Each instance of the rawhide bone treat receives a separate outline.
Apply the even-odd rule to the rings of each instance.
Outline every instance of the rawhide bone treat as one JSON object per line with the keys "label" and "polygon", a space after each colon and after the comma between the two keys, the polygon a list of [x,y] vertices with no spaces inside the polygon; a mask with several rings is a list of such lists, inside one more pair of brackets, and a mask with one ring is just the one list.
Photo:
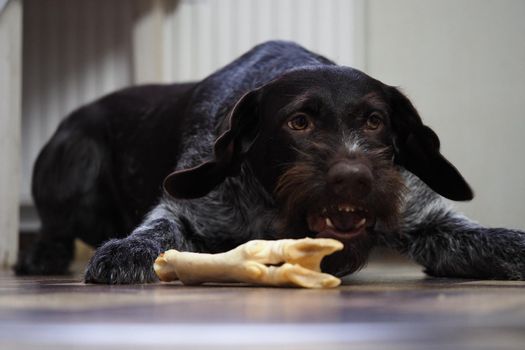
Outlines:
{"label": "rawhide bone treat", "polygon": [[209,282],[242,282],[261,285],[274,286],[292,286],[308,288],[331,288],[336,287],[341,283],[340,279],[328,274],[321,272],[320,263],[324,256],[329,255],[343,248],[343,244],[337,240],[318,238],[320,239],[305,238],[303,239],[261,240],[253,240],[243,244],[227,252],[215,254],[209,254],[186,252],[182,252],[175,250],[169,250],[160,255],[154,263],[154,269],[160,280],[165,282],[178,280],[187,285],[194,285]]}

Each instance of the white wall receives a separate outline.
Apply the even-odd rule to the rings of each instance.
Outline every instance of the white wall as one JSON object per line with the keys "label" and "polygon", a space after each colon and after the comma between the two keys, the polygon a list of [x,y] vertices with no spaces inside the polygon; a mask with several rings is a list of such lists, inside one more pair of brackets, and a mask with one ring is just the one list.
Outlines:
{"label": "white wall", "polygon": [[395,0],[372,0],[367,2],[366,71],[386,83],[401,86],[415,104],[424,120],[441,136],[443,153],[458,167],[474,188],[476,196],[473,202],[458,206],[468,215],[487,225],[525,228],[525,158],[523,154],[525,147],[525,1],[517,0]]}
{"label": "white wall", "polygon": [[11,0],[5,7],[0,2],[0,43],[0,267],[13,264],[16,259],[16,254],[18,247],[18,223],[19,219],[18,208],[20,130],[21,108],[21,56],[22,2],[18,0]]}

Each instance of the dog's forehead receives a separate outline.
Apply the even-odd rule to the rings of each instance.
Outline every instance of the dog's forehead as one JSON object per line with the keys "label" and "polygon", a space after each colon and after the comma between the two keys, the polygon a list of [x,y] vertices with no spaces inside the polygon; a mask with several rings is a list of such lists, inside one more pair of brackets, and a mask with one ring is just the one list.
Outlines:
{"label": "dog's forehead", "polygon": [[336,105],[358,103],[368,96],[373,96],[377,99],[381,99],[384,95],[384,84],[360,71],[349,67],[337,66],[328,66],[324,67],[317,67],[296,69],[285,74],[267,85],[267,95],[275,100],[279,100],[283,104],[298,99],[315,99],[326,102],[330,102]]}

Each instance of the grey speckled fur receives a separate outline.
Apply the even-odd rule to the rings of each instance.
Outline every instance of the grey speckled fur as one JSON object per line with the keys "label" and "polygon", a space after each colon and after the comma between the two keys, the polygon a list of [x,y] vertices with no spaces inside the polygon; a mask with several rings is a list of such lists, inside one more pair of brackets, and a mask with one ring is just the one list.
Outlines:
{"label": "grey speckled fur", "polygon": [[434,192],[419,179],[406,171],[402,171],[408,188],[403,214],[403,219],[400,232],[383,232],[378,235],[378,243],[395,249],[407,255],[412,259],[425,267],[427,273],[434,276],[491,279],[502,279],[521,280],[525,279],[525,232],[503,228],[486,228],[455,211],[451,203]]}
{"label": "grey speckled fur", "polygon": [[[162,251],[173,248],[184,251],[217,252],[232,248],[250,239],[273,239],[276,232],[273,227],[276,214],[271,199],[258,184],[249,182],[250,176],[244,174],[238,178],[229,180],[207,196],[196,200],[174,200],[168,196],[164,197],[156,208],[152,210],[144,222],[127,238],[110,241],[100,248],[87,270],[87,274],[107,275],[108,280],[114,283],[143,283],[157,280],[150,264],[143,264],[144,261],[151,261]],[[427,273],[435,276],[472,278],[525,280],[525,235],[522,231],[499,228],[486,228],[457,213],[449,202],[431,190],[415,176],[402,170],[408,188],[400,232],[377,232],[377,243],[399,251],[425,267]],[[220,196],[226,189],[240,194],[234,198]],[[110,267],[103,263],[109,259],[121,262]],[[91,270],[96,266],[98,271]]]}
{"label": "grey speckled fur", "polygon": [[[143,283],[157,280],[151,262],[162,252],[169,249],[177,249],[183,251],[206,252],[213,253],[232,249],[238,245],[252,239],[271,239],[275,237],[274,220],[276,215],[273,201],[250,174],[250,170],[244,167],[239,177],[229,178],[215,190],[204,197],[190,200],[174,199],[167,195],[163,197],[158,206],[149,213],[143,223],[127,237],[119,240],[111,240],[98,249],[86,270],[86,279],[106,280],[110,283]],[[235,193],[235,196],[225,196],[224,193]]]}

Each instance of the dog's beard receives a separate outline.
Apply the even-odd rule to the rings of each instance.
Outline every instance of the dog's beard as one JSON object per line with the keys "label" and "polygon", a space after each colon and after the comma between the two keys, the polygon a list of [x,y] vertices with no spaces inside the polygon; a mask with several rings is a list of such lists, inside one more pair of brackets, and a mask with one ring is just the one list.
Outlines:
{"label": "dog's beard", "polygon": [[324,258],[321,265],[322,271],[341,277],[354,272],[362,268],[367,262],[371,249],[373,246],[373,241],[371,236],[368,232],[353,238],[350,243],[345,243],[343,250],[334,253]]}
{"label": "dog's beard", "polygon": [[[399,213],[405,188],[400,174],[383,152],[379,151],[368,157],[372,162],[375,182],[372,190],[365,200],[360,201],[359,205],[369,211],[372,221],[358,234],[340,238],[344,245],[344,249],[325,258],[322,264],[322,270],[339,276],[354,272],[363,266],[366,262],[373,244],[374,227],[378,226],[389,231],[395,231],[398,223]],[[345,202],[345,199],[337,199],[327,194],[327,186],[324,181],[325,175],[319,163],[327,158],[315,160],[310,156],[298,161],[286,170],[280,178],[275,191],[275,197],[279,207],[278,226],[279,238],[297,238],[306,236],[335,238],[328,233],[314,227],[309,222],[318,222],[323,220],[321,216],[327,206],[337,204],[336,202]]]}

